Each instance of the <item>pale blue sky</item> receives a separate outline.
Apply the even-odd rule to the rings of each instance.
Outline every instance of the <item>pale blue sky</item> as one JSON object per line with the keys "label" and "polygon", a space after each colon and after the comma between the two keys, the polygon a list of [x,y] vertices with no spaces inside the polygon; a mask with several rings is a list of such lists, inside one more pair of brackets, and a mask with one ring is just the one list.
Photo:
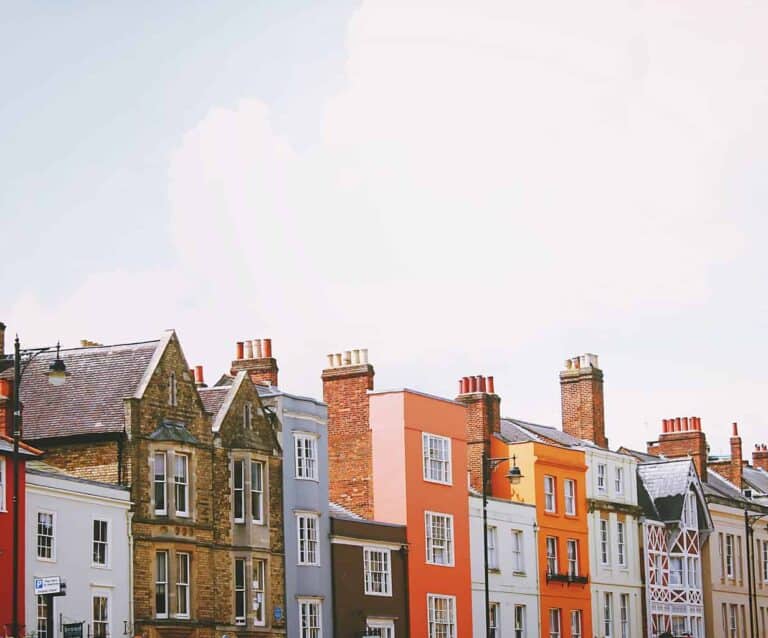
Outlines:
{"label": "pale blue sky", "polygon": [[7,305],[0,318],[32,344],[87,338],[110,342],[154,338],[167,326],[178,329],[191,364],[203,363],[211,380],[227,367],[236,339],[273,337],[285,388],[317,396],[326,352],[367,346],[377,370],[377,388],[405,385],[450,397],[460,375],[494,374],[506,415],[559,424],[558,372],[565,358],[587,351],[599,353],[605,374],[610,443],[640,446],[658,433],[661,418],[700,415],[715,452],[726,448],[730,420],[742,423],[746,448],[768,439],[766,313],[768,166],[768,50],[763,31],[768,9],[747,0],[662,2],[549,0],[534,4],[492,0],[368,0],[281,2],[17,3],[6,6],[0,30],[0,171],[4,264],[0,277]]}

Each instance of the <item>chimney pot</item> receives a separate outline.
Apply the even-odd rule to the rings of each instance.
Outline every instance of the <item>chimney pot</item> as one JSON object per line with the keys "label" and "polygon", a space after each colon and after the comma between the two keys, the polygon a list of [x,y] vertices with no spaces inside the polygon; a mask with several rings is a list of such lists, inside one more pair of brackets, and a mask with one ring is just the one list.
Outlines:
{"label": "chimney pot", "polygon": [[194,376],[196,384],[200,385],[204,384],[204,373],[202,365],[197,365],[194,371],[195,375]]}
{"label": "chimney pot", "polygon": [[273,358],[272,349],[272,338],[264,338],[263,341],[263,358]]}
{"label": "chimney pot", "polygon": [[479,376],[479,391],[483,393],[487,392],[486,391],[486,379],[483,375]]}
{"label": "chimney pot", "polygon": [[361,360],[361,364],[366,365],[368,364],[368,349],[366,348],[361,348],[360,350]]}
{"label": "chimney pot", "polygon": [[462,380],[462,394],[466,394],[469,393],[470,387],[470,381],[469,377],[463,377]]}
{"label": "chimney pot", "polygon": [[689,431],[689,421],[688,417],[683,417],[683,430],[685,431]]}
{"label": "chimney pot", "polygon": [[253,352],[252,341],[248,340],[247,339],[244,343],[244,355],[245,359],[249,359],[249,360],[253,358]]}
{"label": "chimney pot", "polygon": [[332,353],[327,355],[328,363],[328,368],[333,368],[334,366],[334,356]]}
{"label": "chimney pot", "polygon": [[492,394],[495,394],[494,380],[494,376],[490,376],[487,378],[488,388],[488,392]]}
{"label": "chimney pot", "polygon": [[764,451],[768,450],[768,445],[764,444],[762,444],[761,447],[762,450]]}
{"label": "chimney pot", "polygon": [[360,350],[358,349],[353,349],[352,352],[352,361],[354,365],[359,365],[360,363]]}
{"label": "chimney pot", "polygon": [[471,376],[470,379],[470,392],[476,392],[478,388],[478,381],[476,376]]}
{"label": "chimney pot", "polygon": [[236,342],[236,359],[241,361],[244,357],[244,343],[240,341]]}
{"label": "chimney pot", "polygon": [[668,420],[666,419],[662,419],[662,433],[667,433],[668,431]]}
{"label": "chimney pot", "polygon": [[733,422],[732,427],[732,435],[733,437],[737,437],[738,435],[738,427],[737,422]]}
{"label": "chimney pot", "polygon": [[351,365],[351,351],[347,350],[349,351],[344,351],[344,355],[343,359],[344,365]]}
{"label": "chimney pot", "polygon": [[342,357],[341,353],[335,353],[334,356],[335,363],[335,367],[341,367],[342,365]]}
{"label": "chimney pot", "polygon": [[566,359],[565,362],[565,368],[566,370],[570,370],[572,367],[573,366],[572,361],[571,359]]}
{"label": "chimney pot", "polygon": [[580,359],[579,357],[575,357],[574,359],[573,357],[573,364],[575,369],[580,369]]}
{"label": "chimney pot", "polygon": [[681,418],[676,416],[675,421],[675,431],[678,432],[682,431],[682,425]]}
{"label": "chimney pot", "polygon": [[252,340],[252,345],[254,354],[254,358],[260,359],[263,358],[262,343],[263,342],[259,339]]}

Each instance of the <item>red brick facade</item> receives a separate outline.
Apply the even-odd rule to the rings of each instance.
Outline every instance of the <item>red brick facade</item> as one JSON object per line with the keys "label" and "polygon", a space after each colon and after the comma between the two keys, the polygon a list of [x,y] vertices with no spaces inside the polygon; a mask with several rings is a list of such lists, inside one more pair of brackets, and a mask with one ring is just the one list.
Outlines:
{"label": "red brick facade", "polygon": [[[460,393],[455,400],[466,405],[466,431],[467,441],[471,444],[467,445],[467,461],[471,488],[482,491],[482,459],[483,445],[473,444],[475,442],[484,441],[488,442],[487,450],[490,450],[490,436],[500,431],[500,397],[493,392],[492,388],[487,389],[491,391],[475,391],[463,392],[467,385],[461,384]],[[488,388],[484,382],[482,385],[478,384],[478,388]]]}
{"label": "red brick facade", "polygon": [[372,433],[370,428],[368,391],[373,389],[374,370],[372,365],[365,363],[325,369],[322,374],[323,386],[323,398],[328,406],[328,438],[330,499],[364,518],[373,518],[373,466]]}
{"label": "red brick facade", "polygon": [[591,441],[600,447],[608,448],[608,441],[605,435],[604,399],[603,384],[603,372],[598,368],[596,355],[587,354],[566,361],[566,370],[560,371],[561,401],[563,431],[577,438]]}
{"label": "red brick facade", "polygon": [[663,455],[669,458],[675,458],[691,456],[701,481],[706,481],[707,475],[707,448],[706,437],[701,428],[699,417],[683,418],[677,418],[673,419],[664,419],[662,432],[658,441],[649,442],[647,448],[649,454]]}
{"label": "red brick facade", "polygon": [[755,449],[752,454],[752,465],[757,468],[760,468],[764,470],[768,471],[768,446],[765,444],[756,444]]}

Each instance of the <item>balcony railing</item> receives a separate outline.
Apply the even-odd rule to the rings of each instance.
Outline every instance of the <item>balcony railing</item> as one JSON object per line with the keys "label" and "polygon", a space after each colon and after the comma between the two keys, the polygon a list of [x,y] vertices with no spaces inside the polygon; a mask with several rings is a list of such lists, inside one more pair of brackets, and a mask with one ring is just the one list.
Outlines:
{"label": "balcony railing", "polygon": [[577,575],[566,573],[557,573],[547,572],[546,577],[547,582],[562,582],[568,584],[586,584],[590,581],[587,575]]}

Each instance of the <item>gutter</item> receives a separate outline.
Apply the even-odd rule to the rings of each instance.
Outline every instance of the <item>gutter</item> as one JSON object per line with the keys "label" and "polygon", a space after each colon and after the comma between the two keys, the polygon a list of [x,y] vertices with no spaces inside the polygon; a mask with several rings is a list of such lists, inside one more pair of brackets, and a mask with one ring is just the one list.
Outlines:
{"label": "gutter", "polygon": [[129,559],[128,563],[129,591],[129,626],[132,637],[136,635],[135,631],[134,620],[134,539],[132,531],[132,525],[133,513],[129,511],[126,513],[128,532],[128,539]]}

